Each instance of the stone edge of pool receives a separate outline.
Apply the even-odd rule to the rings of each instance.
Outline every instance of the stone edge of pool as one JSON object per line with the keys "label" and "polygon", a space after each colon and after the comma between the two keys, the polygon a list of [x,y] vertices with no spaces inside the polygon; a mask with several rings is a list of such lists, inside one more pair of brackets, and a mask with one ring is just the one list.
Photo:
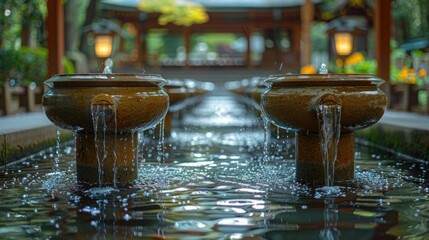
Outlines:
{"label": "stone edge of pool", "polygon": [[396,153],[402,154],[429,162],[429,116],[408,112],[390,111],[386,111],[384,115],[378,123],[367,129],[356,132],[356,137],[362,140],[366,141],[370,144],[386,149],[392,150]]}
{"label": "stone edge of pool", "polygon": [[[29,123],[30,125],[34,125],[34,127],[28,127],[21,129],[16,128],[12,131],[2,132],[0,130],[0,166],[3,166],[12,163],[32,154],[56,145],[57,139],[57,127],[52,124],[35,124]],[[63,142],[72,139],[72,131],[60,130],[60,141]],[[25,115],[21,117],[25,120]]]}

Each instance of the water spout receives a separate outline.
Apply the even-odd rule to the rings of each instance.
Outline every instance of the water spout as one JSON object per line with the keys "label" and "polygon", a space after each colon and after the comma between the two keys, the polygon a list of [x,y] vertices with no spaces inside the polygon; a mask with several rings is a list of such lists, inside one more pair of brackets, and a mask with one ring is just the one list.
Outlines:
{"label": "water spout", "polygon": [[91,103],[93,106],[96,105],[102,105],[111,106],[115,105],[115,101],[114,100],[110,95],[106,94],[98,94],[92,99]]}

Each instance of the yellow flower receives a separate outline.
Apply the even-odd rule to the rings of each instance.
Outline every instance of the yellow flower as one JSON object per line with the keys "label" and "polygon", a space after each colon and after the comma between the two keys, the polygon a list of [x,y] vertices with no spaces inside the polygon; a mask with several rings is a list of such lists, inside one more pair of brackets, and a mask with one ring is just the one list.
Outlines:
{"label": "yellow flower", "polygon": [[348,66],[352,66],[358,63],[365,61],[365,58],[363,54],[359,52],[356,52],[354,53],[348,57],[346,59],[346,63],[344,63]]}
{"label": "yellow flower", "polygon": [[427,74],[427,73],[425,69],[420,69],[418,72],[418,77],[420,78],[424,78]]}
{"label": "yellow flower", "polygon": [[316,70],[314,66],[312,65],[306,65],[302,67],[301,66],[300,73],[303,74],[315,74],[316,72]]}
{"label": "yellow flower", "polygon": [[409,68],[405,66],[398,72],[398,79],[403,81],[407,81],[408,77]]}

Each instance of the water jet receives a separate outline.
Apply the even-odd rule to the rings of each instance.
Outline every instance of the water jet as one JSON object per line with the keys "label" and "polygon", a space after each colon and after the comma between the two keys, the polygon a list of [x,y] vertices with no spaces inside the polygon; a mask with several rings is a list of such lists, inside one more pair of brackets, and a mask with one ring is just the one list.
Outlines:
{"label": "water jet", "polygon": [[137,150],[138,142],[137,131],[143,130],[153,127],[163,119],[168,109],[170,99],[161,87],[167,82],[160,75],[137,74],[78,74],[76,75],[57,75],[44,82],[49,88],[43,97],[43,108],[48,118],[58,127],[76,132],[76,165],[78,182],[106,184],[127,184],[137,178]]}
{"label": "water jet", "polygon": [[[288,74],[284,75],[280,74],[271,76],[264,81],[268,89],[263,93],[261,105],[263,110],[270,121],[283,128],[294,130],[296,134],[296,179],[300,181],[318,184],[333,185],[333,172],[337,181],[353,180],[354,175],[354,131],[371,126],[381,118],[386,108],[387,102],[387,96],[378,88],[384,81],[374,76],[368,75],[347,74],[343,75],[327,74],[310,74],[306,75]],[[327,132],[323,133],[320,128],[324,128]],[[339,118],[336,124],[334,117]]]}

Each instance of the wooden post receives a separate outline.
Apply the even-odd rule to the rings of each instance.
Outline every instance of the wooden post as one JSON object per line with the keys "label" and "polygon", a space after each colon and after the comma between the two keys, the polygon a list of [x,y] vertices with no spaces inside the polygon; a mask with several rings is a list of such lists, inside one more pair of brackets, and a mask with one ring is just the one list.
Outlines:
{"label": "wooden post", "polygon": [[191,51],[190,47],[191,49],[190,43],[191,45],[191,31],[189,27],[185,27],[183,30],[183,35],[185,51],[186,55],[185,64],[185,68],[188,68],[190,64],[190,63],[189,55]]}
{"label": "wooden post", "polygon": [[48,45],[48,78],[55,74],[59,74],[64,72],[63,70],[62,61],[64,54],[64,12],[63,1],[53,0],[48,0],[47,4],[48,10],[47,20],[46,20],[48,35],[47,39]]}
{"label": "wooden post", "polygon": [[4,111],[5,115],[9,115],[13,113],[14,113],[12,107],[13,101],[11,88],[8,82],[6,81],[4,82],[3,83],[3,93]]}
{"label": "wooden post", "polygon": [[34,86],[34,87],[30,85],[31,86],[25,86],[24,89],[24,93],[21,99],[24,101],[25,106],[24,106],[26,111],[29,112],[33,112],[37,111],[36,104],[36,91],[38,91],[38,88]]}
{"label": "wooden post", "polygon": [[5,115],[7,115],[7,105],[5,104],[8,104],[8,96],[6,91],[8,91],[7,88],[6,84],[9,84],[6,82],[2,82],[4,83],[0,84],[0,114]]}
{"label": "wooden post", "polygon": [[379,0],[375,1],[375,11],[375,55],[377,62],[377,76],[381,78],[387,82],[381,86],[381,87],[390,99],[390,52],[391,24],[391,0]]}
{"label": "wooden post", "polygon": [[312,1],[310,0],[305,0],[304,4],[301,7],[301,19],[302,23],[301,32],[301,66],[303,66],[311,64],[312,49],[311,40],[311,25],[314,18],[314,6]]}
{"label": "wooden post", "polygon": [[135,44],[138,50],[138,64],[144,68],[146,67],[147,59],[146,43],[146,39],[147,31],[140,26],[142,25],[137,25],[135,24],[137,31],[135,42]]}
{"label": "wooden post", "polygon": [[248,69],[252,69],[253,67],[251,55],[252,51],[251,46],[251,38],[253,31],[252,27],[249,25],[244,28],[246,37],[246,42],[247,46],[245,58],[246,60],[246,65]]}

